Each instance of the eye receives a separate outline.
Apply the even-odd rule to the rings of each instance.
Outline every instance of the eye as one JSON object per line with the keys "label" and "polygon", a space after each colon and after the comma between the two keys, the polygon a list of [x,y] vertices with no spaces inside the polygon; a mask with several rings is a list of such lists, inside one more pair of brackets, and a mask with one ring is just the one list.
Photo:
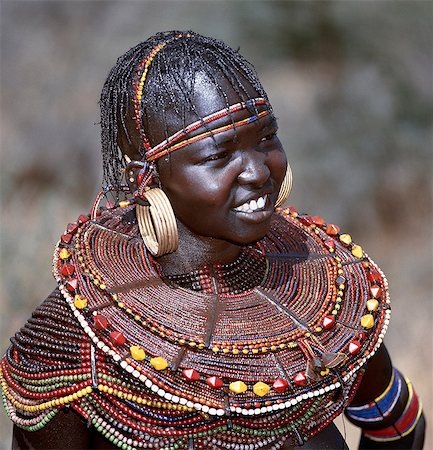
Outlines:
{"label": "eye", "polygon": [[276,132],[272,132],[274,133],[270,133],[265,136],[261,138],[260,142],[264,142],[272,140],[276,135]]}
{"label": "eye", "polygon": [[223,159],[227,158],[228,154],[228,152],[221,152],[210,155],[204,160],[206,161],[214,161]]}

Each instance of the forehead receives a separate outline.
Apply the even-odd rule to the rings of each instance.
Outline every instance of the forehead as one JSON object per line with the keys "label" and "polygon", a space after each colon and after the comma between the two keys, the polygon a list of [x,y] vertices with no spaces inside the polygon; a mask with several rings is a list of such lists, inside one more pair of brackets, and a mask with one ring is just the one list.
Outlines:
{"label": "forehead", "polygon": [[[221,74],[215,74],[213,77],[201,71],[195,74],[191,84],[192,88],[186,104],[176,108],[172,107],[167,108],[164,112],[164,116],[152,117],[149,124],[151,139],[154,145],[165,140],[168,136],[186,128],[186,126],[211,114],[235,104],[246,100],[259,97],[260,95],[248,81],[240,74],[236,74],[237,79],[234,83],[230,82]],[[172,94],[176,96],[176,88]]]}

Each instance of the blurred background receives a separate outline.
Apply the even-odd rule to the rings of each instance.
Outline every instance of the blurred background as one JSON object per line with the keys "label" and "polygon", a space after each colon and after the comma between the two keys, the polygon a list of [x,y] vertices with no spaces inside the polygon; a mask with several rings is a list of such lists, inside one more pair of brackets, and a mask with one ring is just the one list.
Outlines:
{"label": "blurred background", "polygon": [[[68,223],[84,212],[88,212],[101,183],[98,101],[103,82],[117,57],[138,42],[161,30],[189,29],[225,40],[255,65],[279,120],[280,134],[294,172],[294,187],[290,201],[301,211],[318,214],[340,226],[354,237],[383,269],[390,281],[393,315],[386,341],[395,365],[413,380],[422,399],[430,426],[425,449],[433,449],[432,358],[432,233],[431,210],[433,75],[432,61],[433,15],[431,2],[419,1],[141,1],[0,1],[1,24],[1,268],[0,351],[6,350],[8,339],[55,286],[51,273],[51,257],[56,241]],[[0,419],[0,449],[10,448],[11,428],[3,410]],[[338,424],[346,435],[351,449],[356,448],[359,432],[341,419]]]}

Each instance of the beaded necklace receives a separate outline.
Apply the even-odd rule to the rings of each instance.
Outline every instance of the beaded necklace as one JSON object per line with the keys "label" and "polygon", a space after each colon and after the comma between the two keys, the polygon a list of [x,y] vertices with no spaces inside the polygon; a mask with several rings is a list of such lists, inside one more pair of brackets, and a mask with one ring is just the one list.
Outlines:
{"label": "beaded necklace", "polygon": [[[59,299],[44,310],[44,322],[50,319],[58,308],[64,315],[43,345],[50,349],[49,356],[39,347],[30,352],[31,342],[39,340],[43,325],[31,322],[16,339],[1,367],[3,396],[9,416],[20,426],[36,429],[46,423],[66,404],[73,408],[114,444],[122,448],[259,448],[271,444],[277,449],[288,439],[300,444],[323,429],[341,412],[355,391],[364,365],[380,346],[389,321],[390,310],[386,278],[348,234],[317,216],[299,215],[294,208],[279,210],[266,237],[254,245],[244,248],[238,260],[230,265],[210,267],[182,276],[162,277],[158,266],[144,248],[135,223],[126,223],[133,207],[107,209],[91,220],[84,215],[68,226],[55,251],[53,267],[64,302]],[[24,355],[33,362],[27,367],[24,360],[17,361],[14,355]],[[61,330],[66,330],[64,342],[54,343]]]}

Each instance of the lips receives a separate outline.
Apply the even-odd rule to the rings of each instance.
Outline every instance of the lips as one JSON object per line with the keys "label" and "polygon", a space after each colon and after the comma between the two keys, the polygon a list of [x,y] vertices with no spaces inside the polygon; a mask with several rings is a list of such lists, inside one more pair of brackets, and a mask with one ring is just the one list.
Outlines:
{"label": "lips", "polygon": [[263,195],[263,196],[256,198],[244,203],[241,205],[233,209],[238,212],[251,213],[262,210],[264,209],[267,202],[268,196],[268,194]]}

